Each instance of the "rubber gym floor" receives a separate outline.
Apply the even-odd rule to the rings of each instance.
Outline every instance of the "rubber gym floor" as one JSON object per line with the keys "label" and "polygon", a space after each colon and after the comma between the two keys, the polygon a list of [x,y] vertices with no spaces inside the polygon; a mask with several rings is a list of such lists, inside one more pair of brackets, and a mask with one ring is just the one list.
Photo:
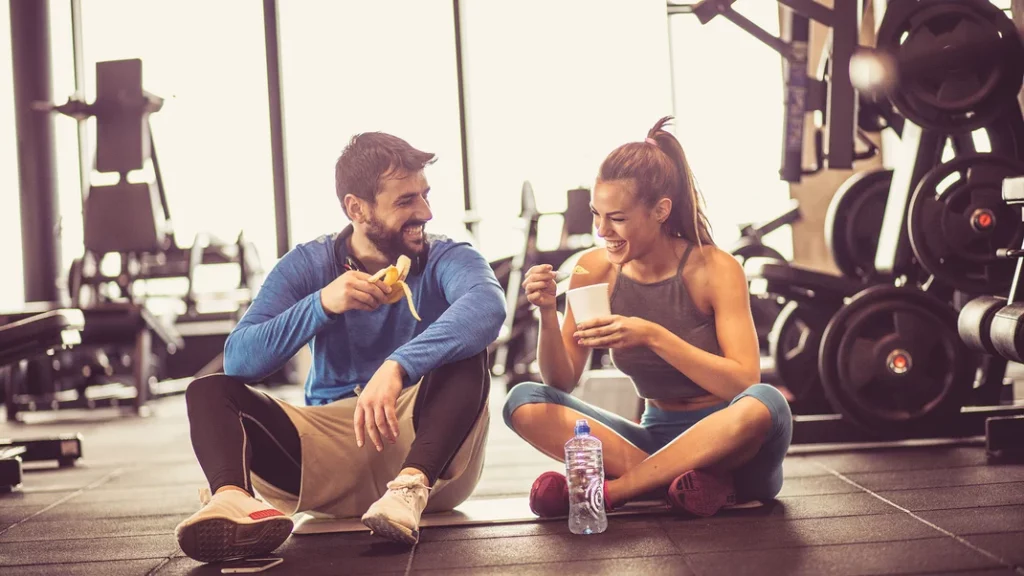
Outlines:
{"label": "rubber gym floor", "polygon": [[[411,549],[379,540],[366,532],[292,536],[277,552],[285,561],[266,574],[514,574],[521,576],[540,574],[641,574],[645,575],[739,574],[1024,574],[1024,464],[989,464],[981,441],[867,448],[844,446],[809,453],[795,446],[785,463],[786,484],[777,500],[762,508],[725,512],[709,519],[684,518],[658,513],[611,518],[605,534],[574,537],[563,520],[424,528],[420,543]],[[152,417],[98,418],[101,412],[55,423],[0,424],[0,437],[36,437],[58,432],[81,432],[84,456],[72,469],[39,464],[26,471],[22,490],[0,496],[0,572],[4,575],[219,575],[217,565],[203,565],[182,555],[172,534],[176,524],[199,507],[197,490],[205,481],[192,455],[183,396],[154,400]],[[501,382],[496,380],[486,472],[473,499],[494,499],[527,495],[532,479],[542,471],[561,467],[536,453],[500,422]],[[285,399],[298,400],[299,389],[276,389]]]}

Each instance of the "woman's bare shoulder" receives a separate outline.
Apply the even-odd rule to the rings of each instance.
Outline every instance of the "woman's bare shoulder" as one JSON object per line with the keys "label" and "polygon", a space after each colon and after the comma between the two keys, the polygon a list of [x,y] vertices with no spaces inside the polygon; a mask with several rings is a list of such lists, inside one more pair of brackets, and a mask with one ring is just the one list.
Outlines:
{"label": "woman's bare shoulder", "polygon": [[709,295],[713,297],[748,290],[745,272],[742,265],[735,256],[716,246],[704,246],[701,250],[702,267],[701,283],[709,289]]}
{"label": "woman's bare shoulder", "polygon": [[702,308],[711,308],[716,296],[721,294],[723,290],[728,291],[739,286],[746,290],[746,280],[742,266],[736,258],[731,254],[714,245],[704,245],[699,247],[694,247],[688,262],[683,271],[683,278],[691,292]]}
{"label": "woman's bare shoulder", "polygon": [[571,276],[570,283],[571,288],[606,282],[611,279],[614,271],[613,265],[608,261],[606,248],[602,247],[595,247],[583,253],[579,258]]}
{"label": "woman's bare shoulder", "polygon": [[729,274],[737,271],[742,272],[742,266],[736,257],[730,253],[717,246],[711,245],[705,245],[700,248],[700,256],[704,264],[706,269],[717,274],[724,273]]}

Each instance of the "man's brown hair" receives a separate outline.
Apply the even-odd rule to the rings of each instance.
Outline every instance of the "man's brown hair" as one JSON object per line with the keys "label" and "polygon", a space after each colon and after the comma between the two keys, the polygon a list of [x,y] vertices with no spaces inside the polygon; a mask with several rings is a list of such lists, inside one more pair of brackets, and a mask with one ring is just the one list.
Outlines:
{"label": "man's brown hair", "polygon": [[374,204],[376,196],[381,190],[384,181],[399,174],[410,175],[418,172],[436,160],[435,154],[421,151],[413,147],[403,139],[381,132],[371,132],[354,135],[337,161],[335,170],[336,192],[346,216],[350,216],[344,204],[344,198],[348,193]]}

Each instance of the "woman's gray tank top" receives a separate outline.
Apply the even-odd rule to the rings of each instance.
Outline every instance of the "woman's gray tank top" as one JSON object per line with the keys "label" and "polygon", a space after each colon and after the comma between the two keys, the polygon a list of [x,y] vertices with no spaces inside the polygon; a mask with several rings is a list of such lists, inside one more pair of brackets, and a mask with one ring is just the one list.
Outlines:
{"label": "woman's gray tank top", "polygon": [[[702,312],[695,304],[682,279],[682,271],[692,249],[692,244],[687,247],[674,277],[659,282],[643,284],[630,279],[619,271],[610,300],[611,314],[638,317],[660,325],[689,343],[712,354],[721,355],[713,317]],[[645,346],[639,346],[611,351],[612,363],[632,380],[639,396],[648,399],[665,400],[695,398],[709,393]]]}

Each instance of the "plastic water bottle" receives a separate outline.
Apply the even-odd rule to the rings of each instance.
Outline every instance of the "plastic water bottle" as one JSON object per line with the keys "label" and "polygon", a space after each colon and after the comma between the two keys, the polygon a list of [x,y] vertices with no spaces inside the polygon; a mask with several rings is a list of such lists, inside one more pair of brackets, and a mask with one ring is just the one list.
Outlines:
{"label": "plastic water bottle", "polygon": [[604,500],[604,474],[602,444],[599,439],[591,435],[588,420],[580,419],[575,424],[575,436],[565,444],[566,472],[570,500],[569,527],[572,534],[595,534],[604,532],[608,528]]}

